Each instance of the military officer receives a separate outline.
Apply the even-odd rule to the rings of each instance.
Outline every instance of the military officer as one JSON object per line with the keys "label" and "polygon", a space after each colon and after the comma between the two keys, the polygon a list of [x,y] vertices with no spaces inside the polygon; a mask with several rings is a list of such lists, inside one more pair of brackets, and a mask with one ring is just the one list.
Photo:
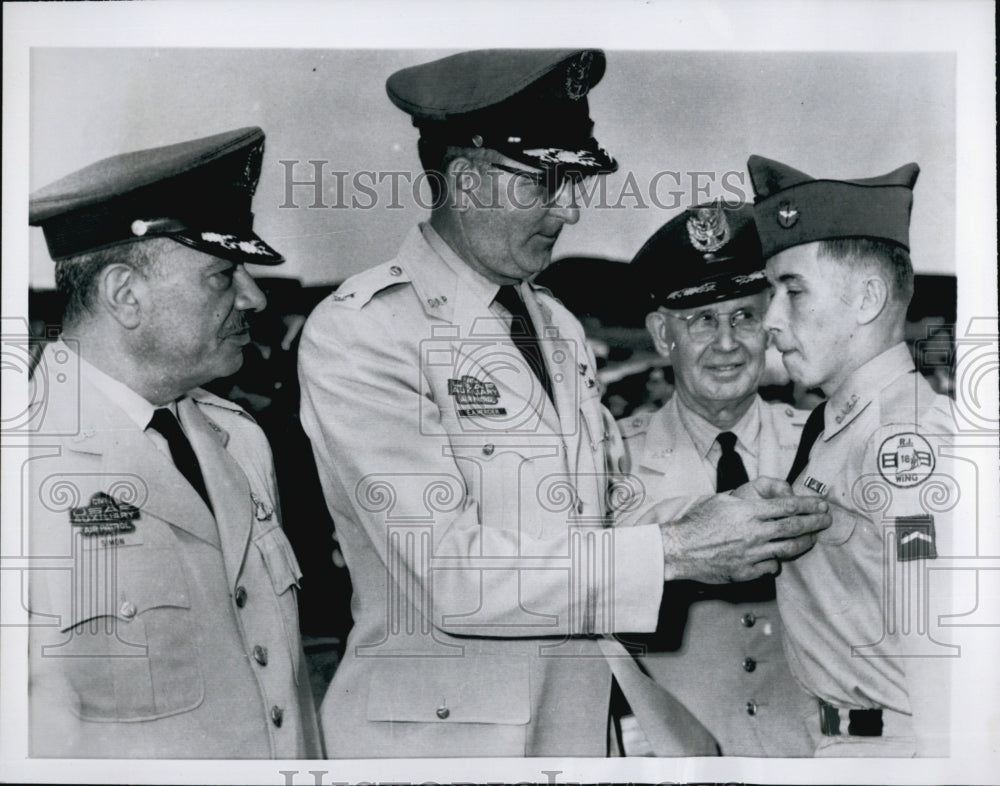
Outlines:
{"label": "military officer", "polygon": [[[435,193],[431,219],[413,230],[395,259],[351,278],[312,312],[301,343],[302,415],[355,589],[352,605],[355,622],[343,661],[320,708],[328,754],[334,757],[604,755],[607,750],[611,669],[633,662],[617,641],[592,635],[623,630],[653,630],[665,577],[756,575],[773,568],[775,557],[808,548],[814,530],[826,525],[822,504],[756,499],[708,502],[677,523],[667,538],[657,521],[617,531],[608,527],[607,466],[618,459],[614,423],[601,405],[594,364],[580,324],[555,298],[529,281],[547,266],[559,233],[580,219],[573,186],[578,179],[614,170],[615,163],[593,138],[587,96],[603,75],[606,59],[601,51],[492,51],[464,52],[397,72],[386,82],[390,100],[411,115],[420,132],[419,155]],[[634,710],[652,724],[662,752],[715,753],[715,741],[676,700],[662,692]],[[728,550],[714,522],[740,517],[739,546]],[[687,556],[693,542],[704,543],[710,558]],[[770,543],[781,531],[794,537],[783,543]]]}
{"label": "military officer", "polygon": [[243,264],[279,264],[283,258],[252,232],[251,201],[260,171],[265,136],[258,127],[245,129],[101,160],[36,192],[30,198],[30,223],[41,227],[56,265],[56,283],[66,299],[61,338],[45,349],[35,384],[48,384],[37,445],[51,448],[30,464],[30,544],[37,567],[30,576],[30,750],[34,756],[132,758],[302,758],[323,755],[297,624],[296,593],[301,572],[281,527],[271,452],[262,431],[241,408],[198,387],[239,369],[249,337],[247,314],[264,308],[266,300]]}
{"label": "military officer", "polygon": [[764,321],[792,379],[806,387],[820,387],[828,398],[809,415],[789,478],[795,493],[819,495],[829,501],[834,522],[810,552],[785,565],[777,580],[778,601],[785,628],[785,647],[793,673],[818,702],[810,721],[820,756],[887,756],[946,755],[949,712],[946,633],[939,629],[927,636],[928,603],[945,588],[929,575],[928,560],[953,553],[954,531],[944,511],[955,505],[957,493],[942,445],[953,430],[948,399],[935,393],[919,373],[903,340],[905,312],[913,291],[913,272],[909,256],[909,218],[919,166],[910,163],[884,176],[858,180],[818,180],[783,164],[753,155],[747,163],[756,194],[755,217],[774,294]]}
{"label": "military officer", "polygon": [[[765,402],[756,392],[763,372],[767,339],[762,320],[768,303],[767,283],[751,206],[728,207],[716,202],[685,210],[660,228],[634,257],[632,268],[652,308],[645,322],[658,352],[672,362],[676,392],[660,410],[620,420],[627,457],[626,469],[643,483],[648,500],[728,491],[759,475],[783,478],[790,468],[806,414],[783,404]],[[791,676],[781,648],[781,623],[774,598],[774,579],[769,575],[753,581],[719,585],[680,581],[666,584],[657,633],[641,640],[647,651],[640,661],[653,678],[680,700],[712,733],[725,756],[811,756],[812,747],[802,719],[809,698]],[[640,508],[623,515],[622,524],[636,519]]]}

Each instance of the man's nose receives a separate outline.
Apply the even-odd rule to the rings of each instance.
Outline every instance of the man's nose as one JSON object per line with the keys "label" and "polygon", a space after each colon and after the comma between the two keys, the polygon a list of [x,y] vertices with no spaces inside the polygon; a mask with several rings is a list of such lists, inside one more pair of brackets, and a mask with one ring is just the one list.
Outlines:
{"label": "man's nose", "polygon": [[567,226],[579,222],[580,210],[576,198],[576,188],[570,180],[563,180],[549,208],[550,212],[558,216]]}
{"label": "man's nose", "polygon": [[267,306],[266,296],[243,265],[238,265],[234,273],[234,282],[237,288],[236,307],[242,311],[260,312]]}

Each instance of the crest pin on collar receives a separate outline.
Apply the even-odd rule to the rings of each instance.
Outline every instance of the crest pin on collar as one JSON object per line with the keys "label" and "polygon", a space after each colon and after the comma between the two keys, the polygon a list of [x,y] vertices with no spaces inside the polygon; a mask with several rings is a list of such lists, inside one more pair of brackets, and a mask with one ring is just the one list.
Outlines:
{"label": "crest pin on collar", "polygon": [[706,261],[713,261],[709,258],[730,240],[731,230],[720,202],[716,201],[712,206],[698,209],[696,215],[689,218],[686,224],[688,235],[692,246],[706,256]]}
{"label": "crest pin on collar", "polygon": [[259,521],[265,521],[270,519],[273,515],[273,508],[265,501],[261,499],[251,491],[251,498],[255,506],[255,518]]}

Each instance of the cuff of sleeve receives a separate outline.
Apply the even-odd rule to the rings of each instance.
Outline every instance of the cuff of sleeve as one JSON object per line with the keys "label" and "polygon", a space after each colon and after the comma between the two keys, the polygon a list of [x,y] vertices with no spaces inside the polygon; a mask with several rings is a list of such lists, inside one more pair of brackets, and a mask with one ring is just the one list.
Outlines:
{"label": "cuff of sleeve", "polygon": [[659,525],[644,525],[642,526],[615,528],[613,561],[614,579],[608,586],[608,591],[614,593],[610,600],[613,610],[612,630],[607,632],[651,632],[656,630],[664,583],[664,568],[663,547]]}

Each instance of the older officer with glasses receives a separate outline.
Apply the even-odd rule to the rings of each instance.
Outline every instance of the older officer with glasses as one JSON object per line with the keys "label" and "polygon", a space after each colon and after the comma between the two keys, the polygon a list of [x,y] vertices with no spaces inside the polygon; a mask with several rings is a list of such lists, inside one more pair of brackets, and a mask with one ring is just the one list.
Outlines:
{"label": "older officer with glasses", "polygon": [[[631,473],[643,482],[648,500],[729,491],[758,476],[785,477],[792,462],[806,414],[783,404],[765,402],[756,392],[763,373],[768,339],[762,324],[769,300],[763,260],[750,205],[728,209],[718,203],[688,209],[658,230],[635,256],[633,270],[652,308],[645,322],[657,350],[673,364],[676,392],[660,411],[638,415],[621,422]],[[754,580],[721,585],[676,580],[666,585],[656,634],[636,638],[647,650],[639,660],[655,681],[676,696],[713,734],[725,756],[807,756],[813,751],[802,717],[809,710],[809,698],[792,677],[783,654],[773,575]],[[631,754],[643,752],[647,744],[627,716],[622,719],[626,751]]]}

